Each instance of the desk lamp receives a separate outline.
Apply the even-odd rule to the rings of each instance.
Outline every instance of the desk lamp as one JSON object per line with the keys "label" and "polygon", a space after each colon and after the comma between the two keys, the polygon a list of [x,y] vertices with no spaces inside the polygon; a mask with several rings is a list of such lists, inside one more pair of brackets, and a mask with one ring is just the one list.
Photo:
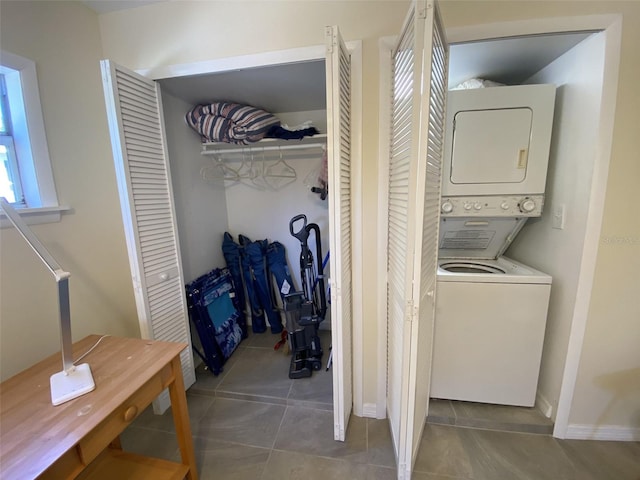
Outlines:
{"label": "desk lamp", "polygon": [[54,374],[50,377],[51,399],[53,405],[59,405],[78,397],[95,389],[95,385],[88,362],[75,366],[72,357],[72,346],[70,316],[69,290],[68,281],[70,276],[69,272],[64,271],[14,209],[5,198],[0,197],[0,204],[9,220],[54,276],[58,287],[59,318],[61,335],[62,371]]}

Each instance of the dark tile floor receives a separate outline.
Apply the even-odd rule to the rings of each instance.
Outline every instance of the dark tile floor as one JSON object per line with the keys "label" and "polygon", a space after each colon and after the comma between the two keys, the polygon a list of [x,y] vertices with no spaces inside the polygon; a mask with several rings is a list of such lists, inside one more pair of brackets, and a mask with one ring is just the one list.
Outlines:
{"label": "dark tile floor", "polygon": [[[346,442],[334,442],[331,385],[331,371],[314,372],[310,379],[288,380],[289,357],[273,349],[274,336],[266,334],[251,337],[236,351],[218,378],[199,368],[196,382],[187,393],[189,412],[200,479],[243,480],[311,480],[342,479],[391,480],[396,478],[394,454],[387,420],[351,417]],[[584,441],[560,441],[548,435],[484,429],[483,425],[461,425],[480,421],[479,405],[459,402],[437,401],[432,405],[429,423],[425,427],[412,478],[416,480],[450,480],[454,479],[495,480],[640,480],[640,443]],[[121,435],[124,449],[147,455],[176,460],[179,456],[171,413],[156,417],[149,408]],[[517,429],[530,428],[540,420],[531,412],[519,412],[508,409],[490,408],[484,421],[492,425],[515,424]],[[330,342],[328,332],[323,332],[325,351]]]}

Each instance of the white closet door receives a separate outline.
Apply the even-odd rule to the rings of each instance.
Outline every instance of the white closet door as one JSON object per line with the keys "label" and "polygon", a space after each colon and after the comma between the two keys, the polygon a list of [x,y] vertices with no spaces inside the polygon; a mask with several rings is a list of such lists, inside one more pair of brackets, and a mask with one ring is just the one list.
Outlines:
{"label": "white closet door", "polygon": [[[165,137],[159,87],[155,82],[104,59],[101,63],[106,105],[123,220],[141,333],[143,338],[189,343],[189,347],[180,354],[186,389],[195,382],[194,368],[182,270]],[[167,409],[170,402],[166,390],[153,405],[157,414]]]}
{"label": "white closet door", "polygon": [[442,146],[447,80],[447,49],[435,4],[417,0],[411,8],[393,54],[391,136],[389,185],[387,318],[388,322],[388,374],[387,403],[393,441],[397,459],[399,479],[410,479],[428,410],[432,335],[435,306],[435,277],[436,273]]}
{"label": "white closet door", "polygon": [[417,216],[422,218],[422,229],[416,232],[416,243],[413,292],[414,307],[417,311],[417,316],[412,323],[409,389],[409,408],[413,415],[413,435],[410,440],[411,466],[414,464],[427,416],[430,390],[432,353],[435,309],[437,262],[440,218],[440,192],[444,143],[445,107],[448,84],[448,47],[438,9],[436,4],[428,10],[425,24],[423,60],[423,83],[418,164],[419,168],[418,178],[424,181],[424,187],[418,187]]}
{"label": "white closet door", "polygon": [[406,354],[410,347],[410,326],[413,311],[411,286],[413,271],[413,252],[412,215],[416,214],[409,209],[414,203],[417,166],[417,132],[419,105],[416,105],[416,72],[420,71],[416,65],[415,42],[417,23],[415,5],[410,11],[392,56],[391,135],[388,195],[388,268],[387,303],[387,408],[399,475],[406,470],[406,445],[408,370]]}
{"label": "white closet door", "polygon": [[350,56],[336,26],[326,27],[327,56],[326,69],[328,136],[327,144],[329,187],[330,264],[331,280],[331,304],[334,417],[334,439],[344,441],[353,402],[352,389],[352,299],[351,295],[352,275],[351,195],[350,126]]}

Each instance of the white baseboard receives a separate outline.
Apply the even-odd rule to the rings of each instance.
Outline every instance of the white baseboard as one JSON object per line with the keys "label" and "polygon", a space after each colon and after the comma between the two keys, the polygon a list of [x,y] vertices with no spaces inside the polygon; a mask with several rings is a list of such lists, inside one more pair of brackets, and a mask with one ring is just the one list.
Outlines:
{"label": "white baseboard", "polygon": [[626,427],[614,425],[596,425],[570,424],[567,429],[565,439],[590,440],[617,441],[640,441],[640,428],[636,427]]}
{"label": "white baseboard", "polygon": [[546,418],[551,418],[553,414],[553,407],[549,401],[539,392],[537,392],[536,397],[536,406]]}
{"label": "white baseboard", "polygon": [[372,418],[376,418],[377,416],[377,405],[374,403],[364,403],[363,406],[362,411],[362,415],[363,417]]}

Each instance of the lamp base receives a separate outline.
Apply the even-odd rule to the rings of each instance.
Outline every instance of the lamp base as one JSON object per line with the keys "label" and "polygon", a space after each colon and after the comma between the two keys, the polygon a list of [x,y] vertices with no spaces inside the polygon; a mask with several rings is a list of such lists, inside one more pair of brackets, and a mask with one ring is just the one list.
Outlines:
{"label": "lamp base", "polygon": [[51,395],[52,404],[56,406],[71,400],[87,393],[95,389],[95,383],[93,379],[89,365],[85,363],[76,366],[72,371],[68,372],[62,371],[55,374],[50,377]]}

